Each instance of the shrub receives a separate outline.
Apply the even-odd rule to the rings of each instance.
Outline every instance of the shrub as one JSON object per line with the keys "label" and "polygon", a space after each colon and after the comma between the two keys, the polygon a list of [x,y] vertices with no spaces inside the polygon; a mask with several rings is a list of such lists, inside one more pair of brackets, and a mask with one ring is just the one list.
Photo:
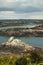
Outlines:
{"label": "shrub", "polygon": [[27,59],[24,57],[20,57],[22,58],[17,59],[15,63],[15,65],[27,65]]}
{"label": "shrub", "polygon": [[33,63],[41,61],[40,60],[40,55],[35,52],[36,51],[31,51],[31,62]]}

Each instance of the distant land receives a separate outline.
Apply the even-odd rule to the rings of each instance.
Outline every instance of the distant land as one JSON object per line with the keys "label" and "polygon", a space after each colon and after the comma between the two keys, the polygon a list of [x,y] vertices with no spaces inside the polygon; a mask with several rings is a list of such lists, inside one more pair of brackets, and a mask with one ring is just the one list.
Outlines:
{"label": "distant land", "polygon": [[0,22],[18,22],[16,21],[23,22],[42,22],[43,24],[43,19],[0,19]]}
{"label": "distant land", "polygon": [[[17,37],[15,36],[20,37],[43,37],[43,20],[39,20],[27,19],[23,19],[15,20],[17,19],[13,20],[0,20],[0,36],[13,36]],[[9,32],[10,32],[10,33],[9,34]]]}

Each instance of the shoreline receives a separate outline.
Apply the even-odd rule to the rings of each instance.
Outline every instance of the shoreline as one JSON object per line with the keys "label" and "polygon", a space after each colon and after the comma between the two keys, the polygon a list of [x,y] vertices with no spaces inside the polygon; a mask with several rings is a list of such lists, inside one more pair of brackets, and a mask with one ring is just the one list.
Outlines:
{"label": "shoreline", "polygon": [[0,47],[0,56],[4,56],[5,54],[5,56],[14,55],[15,57],[16,54],[20,56],[24,55],[29,56],[31,51],[33,52],[33,51],[40,55],[43,60],[43,48],[33,46],[25,43],[18,39],[14,39],[14,37],[11,37],[7,42],[3,43],[2,44]]}
{"label": "shoreline", "polygon": [[[17,29],[18,28],[14,29],[16,28],[12,29],[8,29],[4,30],[6,29],[0,30],[0,36],[9,36],[22,37],[43,37],[43,30],[33,29],[19,29],[21,28]],[[9,34],[9,32],[10,32],[10,33]]]}
{"label": "shoreline", "polygon": [[[29,24],[35,24],[35,22],[29,22],[25,23],[27,22],[18,21],[16,22],[10,22],[12,23],[7,22],[9,23],[5,22],[7,23],[1,22],[0,21],[1,24],[0,25],[2,25],[2,28],[4,24],[5,28],[6,29],[0,29],[0,36],[9,36],[22,37],[43,37],[43,24],[40,22],[36,22],[37,25],[35,27],[29,28],[28,27],[24,28],[8,28],[7,30],[6,26],[9,26],[12,25],[10,26],[14,26],[18,25],[19,26]],[[40,23],[40,24],[39,25],[39,23]],[[13,25],[13,24],[14,24],[15,25]]]}

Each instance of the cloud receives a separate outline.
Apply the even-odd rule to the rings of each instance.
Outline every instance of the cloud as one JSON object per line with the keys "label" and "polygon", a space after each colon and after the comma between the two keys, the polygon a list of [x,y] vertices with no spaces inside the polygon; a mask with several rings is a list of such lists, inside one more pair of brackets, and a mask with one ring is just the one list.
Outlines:
{"label": "cloud", "polygon": [[6,0],[6,2],[16,2],[18,0]]}
{"label": "cloud", "polygon": [[[12,1],[8,0],[10,1],[6,0],[7,1],[4,0],[4,2],[1,2],[0,7],[0,11],[15,11],[17,13],[25,13],[29,12],[27,13],[32,12],[36,12],[40,11],[38,12],[43,11],[43,8],[39,7],[38,8],[39,4],[37,5],[36,1],[32,0],[34,1],[30,0],[20,0],[22,1],[18,0],[10,0]],[[13,1],[14,1],[14,2],[13,3]],[[2,4],[4,5],[1,5]],[[41,4],[40,5],[41,7]]]}
{"label": "cloud", "polygon": [[[16,4],[19,4],[19,5],[21,4],[25,6],[41,7],[43,5],[43,0],[0,0],[1,3],[6,4],[6,6],[9,6],[7,4],[9,4],[10,5],[11,4],[12,6]],[[12,5],[12,4],[14,4]],[[7,4],[6,3],[7,3]],[[19,3],[20,3],[20,4]]]}
{"label": "cloud", "polygon": [[43,13],[42,15],[43,9],[43,0],[0,0],[0,19],[1,17],[4,18],[43,18]]}
{"label": "cloud", "polygon": [[15,19],[16,17],[16,12],[12,11],[0,11],[0,19]]}
{"label": "cloud", "polygon": [[[38,7],[40,8],[41,6],[43,9],[42,5],[43,7],[43,0],[0,0],[0,6],[9,8],[10,7],[17,7],[17,4],[19,6],[23,5],[21,6],[26,6],[29,7],[27,6]],[[2,4],[4,5],[1,5]]]}
{"label": "cloud", "polygon": [[37,12],[40,11],[38,12],[43,11],[42,9],[34,7],[28,6],[30,7],[26,6],[27,7],[20,5],[22,6],[17,5],[16,7],[10,8],[5,8],[7,7],[3,8],[5,7],[1,8],[0,7],[0,11],[15,11],[17,13],[28,13],[33,12]]}
{"label": "cloud", "polygon": [[43,12],[39,12],[27,13],[21,13],[23,14],[19,13],[21,14],[16,13],[13,11],[1,11],[0,14],[0,19],[43,19]]}

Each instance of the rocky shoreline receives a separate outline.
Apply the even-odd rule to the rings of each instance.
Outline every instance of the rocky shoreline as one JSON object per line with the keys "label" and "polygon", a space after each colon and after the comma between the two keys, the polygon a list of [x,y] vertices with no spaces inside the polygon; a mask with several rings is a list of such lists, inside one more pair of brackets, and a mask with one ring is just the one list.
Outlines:
{"label": "rocky shoreline", "polygon": [[[12,28],[4,29],[0,29],[0,36],[9,36],[22,37],[43,37],[43,25],[40,21],[40,25],[38,22],[38,25],[34,27],[30,28],[26,27],[28,28]],[[3,23],[5,22],[0,22],[0,28],[4,26],[5,26],[5,27],[10,25],[10,26],[14,26],[18,25],[19,26],[25,24],[33,24],[29,22],[25,23],[27,22],[23,23],[25,22],[16,21],[18,22],[8,23],[10,22]],[[34,25],[34,22],[33,23]],[[37,23],[37,22],[36,21],[36,23]],[[15,25],[13,25],[13,24],[14,24]],[[9,32],[10,32],[10,33],[9,34]]]}
{"label": "rocky shoreline", "polygon": [[16,28],[17,29],[8,29],[4,30],[6,29],[0,30],[0,36],[9,36],[22,37],[43,37],[43,30],[35,29],[22,29],[18,28],[20,29]]}
{"label": "rocky shoreline", "polygon": [[1,44],[0,47],[0,56],[4,56],[13,55],[24,55],[29,56],[31,51],[33,52],[33,51],[40,55],[40,56],[42,59],[43,61],[43,48],[35,47],[21,41],[22,40],[16,39],[13,37],[12,37],[6,42]]}

